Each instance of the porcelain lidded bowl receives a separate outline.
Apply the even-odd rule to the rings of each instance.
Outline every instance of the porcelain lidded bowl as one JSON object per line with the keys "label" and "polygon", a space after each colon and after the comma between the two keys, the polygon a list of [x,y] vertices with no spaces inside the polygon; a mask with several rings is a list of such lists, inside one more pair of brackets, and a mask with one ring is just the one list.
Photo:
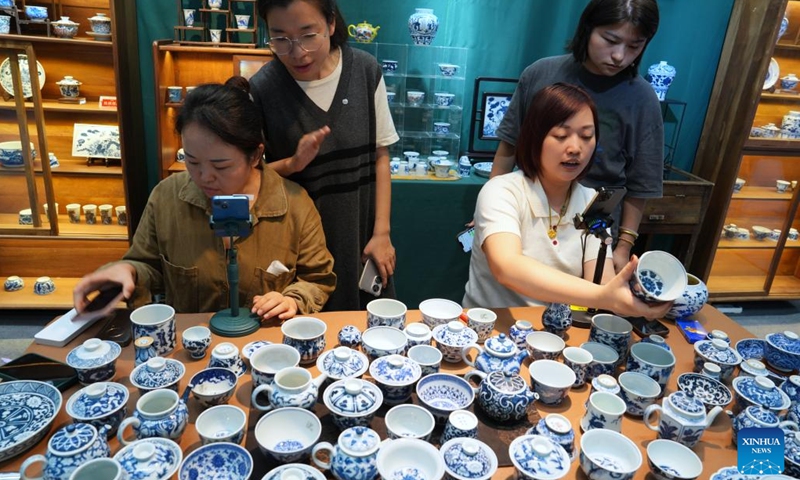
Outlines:
{"label": "porcelain lidded bowl", "polygon": [[757,406],[753,405],[746,408],[735,417],[732,422],[732,431],[733,429],[732,441],[733,445],[737,445],[737,440],[738,432],[746,428],[776,428],[789,429],[794,431],[798,431],[798,424],[792,421],[780,421],[779,417],[773,412],[768,410],[761,405]]}
{"label": "porcelain lidded bowl", "polygon": [[733,399],[732,394],[728,388],[720,381],[702,374],[696,373],[688,372],[680,375],[677,380],[677,384],[679,389],[692,395],[703,403],[709,412],[715,406],[726,407]]}
{"label": "porcelain lidded bowl", "polygon": [[545,436],[539,435],[523,435],[513,440],[509,447],[509,456],[521,479],[540,480],[551,480],[563,478],[568,474],[571,464],[569,456],[562,446]]}
{"label": "porcelain lidded bowl", "polygon": [[97,338],[89,338],[81,345],[69,352],[66,359],[67,364],[75,368],[80,382],[85,385],[93,383],[111,380],[116,374],[115,363],[121,352],[121,348],[116,342],[101,340]]}
{"label": "porcelain lidded bowl", "polygon": [[[520,351],[514,341],[513,341],[504,334],[502,333],[486,340],[483,347],[476,344],[471,344],[462,348],[462,358],[465,363],[476,368],[485,373],[499,370],[514,373],[519,373],[523,359],[528,355],[527,349]],[[469,358],[468,354],[473,349],[478,352],[474,361]]]}
{"label": "porcelain lidded bowl", "polygon": [[783,382],[779,387],[784,393],[786,393],[792,403],[800,403],[800,375],[792,375]]}
{"label": "porcelain lidded bowl", "polygon": [[165,388],[178,392],[178,386],[179,382],[185,373],[185,367],[182,362],[171,358],[166,358],[157,356],[149,359],[144,363],[134,368],[130,375],[130,380],[133,385],[138,388],[140,395],[156,389]]}
{"label": "porcelain lidded bowl", "polygon": [[212,480],[222,478],[229,480],[249,480],[253,469],[253,459],[251,455],[244,447],[231,443],[222,442],[205,445],[191,452],[181,464],[178,475],[178,480]]}
{"label": "porcelain lidded bowl", "polygon": [[718,339],[712,340],[703,340],[699,341],[694,344],[694,372],[702,372],[704,362],[710,362],[719,366],[721,370],[720,377],[722,381],[730,381],[734,373],[737,366],[741,363],[742,359],[736,350],[723,340]]}
{"label": "porcelain lidded bowl", "polygon": [[790,372],[800,367],[800,336],[791,331],[771,333],[766,335],[765,357],[767,362],[776,369],[783,372]]}
{"label": "porcelain lidded bowl", "polygon": [[465,325],[459,320],[455,320],[443,325],[434,326],[433,332],[433,336],[436,341],[437,346],[443,355],[443,360],[452,363],[457,363],[462,361],[462,349],[467,346],[472,344],[477,343],[478,337],[477,333]]}
{"label": "porcelain lidded bowl", "polygon": [[538,423],[526,432],[527,435],[535,434],[544,436],[549,438],[558,445],[562,446],[570,457],[570,461],[574,461],[577,457],[577,452],[575,448],[575,434],[569,419],[560,414],[551,413],[540,419]]}
{"label": "porcelain lidded bowl", "polygon": [[101,34],[111,34],[111,19],[106,14],[102,13],[98,13],[94,16],[89,18],[90,24],[93,32]]}
{"label": "porcelain lidded bowl", "polygon": [[444,462],[447,475],[457,480],[489,480],[498,469],[498,458],[490,446],[476,439],[459,437],[449,440],[441,446],[440,453]]}
{"label": "porcelain lidded bowl", "polygon": [[[373,480],[378,476],[377,465],[377,454],[381,444],[381,440],[377,432],[364,426],[356,426],[345,430],[341,433],[335,446],[328,442],[321,442],[314,446],[311,457],[313,462],[319,467],[330,471],[337,480]],[[328,462],[322,461],[316,456],[319,451],[328,452]]]}
{"label": "porcelain lidded bowl", "polygon": [[754,377],[760,375],[768,376],[769,372],[766,367],[764,363],[760,361],[753,358],[745,360],[740,364],[740,375]]}
{"label": "porcelain lidded bowl", "polygon": [[652,474],[659,480],[693,480],[698,478],[701,474],[703,470],[703,464],[697,455],[689,448],[674,441],[661,439],[650,442],[647,446],[647,451],[648,465]]}
{"label": "porcelain lidded bowl", "polygon": [[337,381],[328,386],[323,393],[323,402],[331,413],[334,424],[341,430],[357,426],[369,426],[377,411],[383,405],[383,395],[380,389],[373,383],[354,378],[350,378]]}
{"label": "porcelain lidded bowl", "polygon": [[642,456],[637,445],[628,438],[620,433],[606,429],[593,429],[583,434],[580,441],[580,466],[590,480],[604,480],[608,479],[623,480],[631,480],[642,464]]}
{"label": "porcelain lidded bowl", "polygon": [[420,404],[431,412],[438,423],[445,423],[451,412],[468,408],[474,400],[476,391],[466,380],[456,375],[445,373],[434,373],[423,378],[416,384],[416,392]]}
{"label": "porcelain lidded bowl", "polygon": [[71,38],[75,37],[78,31],[79,23],[70,20],[69,17],[62,16],[59,20],[51,23],[54,28],[54,32],[56,37],[63,38]]}
{"label": "porcelain lidded bowl", "polygon": [[85,387],[74,393],[68,400],[65,408],[67,413],[76,422],[88,423],[99,430],[105,425],[112,427],[108,431],[109,436],[114,435],[120,424],[127,414],[127,404],[129,397],[128,388],[116,382],[98,382]]}
{"label": "porcelain lidded bowl", "polygon": [[131,477],[131,479],[142,480],[166,480],[171,479],[174,473],[178,471],[183,459],[183,453],[181,447],[173,440],[155,437],[138,440],[123,447],[113,458],[119,462]]}
{"label": "porcelain lidded bowl", "polygon": [[23,478],[31,478],[26,475],[26,471],[33,465],[42,463],[43,478],[49,480],[59,480],[68,478],[73,471],[88,460],[110,456],[110,449],[106,439],[107,431],[110,427],[104,426],[99,432],[94,426],[83,423],[73,423],[59,429],[48,440],[46,455],[32,455],[23,462],[20,471]]}
{"label": "porcelain lidded bowl", "polygon": [[777,388],[773,381],[768,378],[763,376],[751,377],[740,376],[733,380],[732,385],[736,402],[733,409],[734,414],[738,414],[745,408],[752,405],[761,405],[775,413],[779,413],[789,407],[791,402],[786,393]]}
{"label": "porcelain lidded bowl", "polygon": [[421,366],[409,358],[398,355],[390,355],[378,358],[372,362],[369,368],[370,374],[376,382],[383,394],[384,398],[384,403],[388,405],[396,405],[404,402],[410,398],[414,385],[421,376]]}
{"label": "porcelain lidded bowl", "polygon": [[527,417],[527,411],[529,407],[538,397],[519,374],[509,371],[504,370],[500,371],[493,371],[487,374],[479,371],[470,371],[463,377],[468,381],[474,376],[479,377],[481,381],[477,393],[477,403],[486,414],[494,420],[499,422],[512,421],[518,421]]}
{"label": "porcelain lidded bowl", "polygon": [[334,381],[349,378],[360,378],[367,370],[369,366],[369,362],[366,356],[362,353],[347,347],[338,347],[321,354],[316,361],[316,365],[320,372],[326,373],[329,379]]}

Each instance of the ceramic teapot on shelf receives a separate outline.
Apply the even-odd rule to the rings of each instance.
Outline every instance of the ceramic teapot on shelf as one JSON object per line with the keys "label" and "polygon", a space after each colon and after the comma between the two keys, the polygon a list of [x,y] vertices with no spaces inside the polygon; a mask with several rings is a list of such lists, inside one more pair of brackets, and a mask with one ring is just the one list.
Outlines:
{"label": "ceramic teapot on shelf", "polygon": [[[81,464],[96,458],[110,457],[110,449],[106,439],[110,426],[105,425],[98,431],[94,426],[84,423],[72,423],[58,430],[48,441],[46,455],[33,455],[23,462],[20,472],[20,478],[30,480],[67,480],[73,471],[77,469]],[[43,477],[31,477],[26,474],[30,466],[37,463],[43,463],[42,469]]]}
{"label": "ceramic teapot on shelf", "polygon": [[374,27],[369,23],[364,21],[356,25],[349,25],[347,30],[349,35],[354,38],[356,42],[363,43],[371,43],[377,35],[380,28],[380,26]]}
{"label": "ceramic teapot on shelf", "polygon": [[[463,347],[462,352],[462,357],[464,362],[482,372],[487,373],[495,371],[505,371],[518,374],[520,370],[522,362],[528,355],[527,350],[520,350],[512,339],[502,333],[494,337],[487,339],[483,347],[480,346],[475,343]],[[469,353],[474,348],[478,353],[474,361],[468,357]]]}

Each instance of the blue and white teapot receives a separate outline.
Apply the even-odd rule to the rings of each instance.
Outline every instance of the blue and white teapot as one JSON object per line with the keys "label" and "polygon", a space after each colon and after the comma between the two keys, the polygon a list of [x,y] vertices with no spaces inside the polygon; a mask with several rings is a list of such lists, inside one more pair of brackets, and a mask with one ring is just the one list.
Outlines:
{"label": "blue and white teapot", "polygon": [[480,385],[477,392],[477,403],[488,416],[497,422],[516,421],[527,418],[527,409],[539,396],[530,389],[525,381],[519,374],[508,371],[494,371],[489,373],[473,370],[464,375],[468,382],[473,376],[481,379]]}
{"label": "blue and white teapot", "polygon": [[[528,355],[527,350],[520,350],[517,346],[515,342],[502,333],[494,337],[487,339],[483,348],[475,343],[465,346],[462,350],[462,357],[464,362],[482,372],[487,373],[495,371],[505,371],[513,373],[519,373],[522,362]],[[469,354],[474,348],[478,353],[474,361],[469,358]]]}
{"label": "blue and white teapot", "polygon": [[[107,433],[111,427],[105,426],[98,431],[94,426],[84,423],[72,423],[60,429],[49,439],[46,455],[34,455],[24,461],[21,467],[20,473],[21,479],[26,480],[42,479],[49,480],[67,480],[73,471],[77,469],[81,464],[96,458],[110,457],[110,449],[106,439]],[[43,477],[31,477],[26,474],[30,466],[38,463],[43,463],[42,469]]]}
{"label": "blue and white teapot", "polygon": [[[321,442],[314,446],[311,457],[314,463],[321,468],[329,470],[337,480],[373,480],[378,476],[377,463],[377,456],[381,441],[377,433],[371,429],[363,426],[356,426],[343,431],[338,438],[338,442],[335,447],[328,442]],[[318,451],[326,451],[329,459],[327,463],[317,458]]]}

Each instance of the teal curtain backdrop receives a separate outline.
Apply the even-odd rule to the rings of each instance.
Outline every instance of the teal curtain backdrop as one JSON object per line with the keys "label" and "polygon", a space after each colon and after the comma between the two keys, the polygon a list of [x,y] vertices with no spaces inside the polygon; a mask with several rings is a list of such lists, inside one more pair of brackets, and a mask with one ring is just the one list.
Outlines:
{"label": "teal curtain backdrop", "polygon": [[[365,21],[381,27],[375,41],[385,43],[411,43],[406,21],[416,8],[432,8],[439,19],[440,27],[433,45],[469,48],[465,98],[471,99],[475,77],[484,76],[517,78],[526,66],[541,57],[562,54],[587,0],[339,0],[339,4],[348,25]],[[646,75],[647,66],[664,59],[677,68],[677,75],[668,93],[668,98],[688,103],[674,158],[674,165],[689,171],[693,163],[724,38],[734,0],[660,0],[661,22],[658,32],[648,48],[642,63],[641,73]],[[147,166],[151,189],[158,180],[155,140],[154,78],[152,54],[152,41],[172,37],[174,25],[178,22],[175,0],[137,0],[140,58],[145,118],[149,119],[145,133],[148,150]],[[467,148],[471,106],[464,113],[462,150]]]}

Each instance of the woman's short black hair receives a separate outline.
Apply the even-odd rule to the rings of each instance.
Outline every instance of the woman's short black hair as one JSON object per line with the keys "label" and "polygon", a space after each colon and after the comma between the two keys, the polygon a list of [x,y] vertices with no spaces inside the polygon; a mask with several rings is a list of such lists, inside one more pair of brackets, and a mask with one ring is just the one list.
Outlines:
{"label": "woman's short black hair", "polygon": [[[175,124],[175,130],[180,135],[185,128],[193,123],[199,125],[216,135],[225,142],[239,148],[250,161],[264,142],[263,136],[262,119],[259,109],[252,100],[249,93],[249,82],[243,77],[238,76],[230,78],[225,84],[201,84],[187,94]],[[258,167],[261,168],[262,162],[258,161]]]}
{"label": "woman's short black hair", "polygon": [[295,1],[303,1],[312,5],[322,14],[328,24],[335,23],[334,33],[330,37],[331,47],[338,48],[345,44],[348,38],[347,29],[347,25],[341,13],[335,0],[258,0],[258,8],[259,14],[266,23],[268,12],[274,8],[286,8]]}
{"label": "woman's short black hair", "polygon": [[[587,92],[578,86],[562,83],[555,83],[540,90],[533,97],[521,128],[516,148],[516,165],[527,177],[532,179],[536,178],[541,170],[541,156],[543,143],[552,128],[564,122],[584,108],[589,107],[592,113],[595,129],[595,140],[599,143],[599,124],[595,104]],[[577,178],[581,178],[587,173],[593,162],[593,154],[586,166]]]}
{"label": "woman's short black hair", "polygon": [[631,23],[646,40],[642,51],[629,68],[632,78],[638,74],[638,68],[647,46],[656,33],[659,25],[659,10],[656,0],[591,0],[582,13],[574,35],[567,48],[573,55],[576,61],[582,64],[588,59],[588,44],[593,30],[598,27],[617,24],[626,21]]}

